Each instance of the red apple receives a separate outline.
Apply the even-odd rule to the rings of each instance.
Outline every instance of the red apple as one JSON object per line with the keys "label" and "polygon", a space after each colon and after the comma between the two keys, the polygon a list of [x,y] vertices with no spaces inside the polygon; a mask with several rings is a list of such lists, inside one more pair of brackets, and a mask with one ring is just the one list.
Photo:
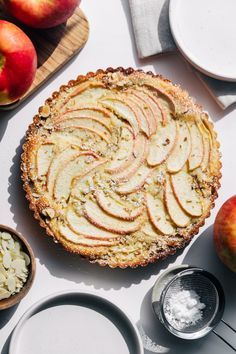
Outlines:
{"label": "red apple", "polygon": [[38,28],[50,28],[58,25],[67,21],[68,18],[71,17],[81,0],[4,0],[5,5],[10,14],[22,22],[31,27]]}
{"label": "red apple", "polygon": [[31,85],[35,76],[37,65],[37,57],[35,49],[31,41],[23,31],[15,25],[6,21],[0,20],[0,105],[4,105],[9,104],[17,100],[25,94]]}
{"label": "red apple", "polygon": [[214,241],[217,253],[222,262],[230,269],[236,273],[236,195],[226,201],[221,208],[218,213],[215,220],[214,227]]}

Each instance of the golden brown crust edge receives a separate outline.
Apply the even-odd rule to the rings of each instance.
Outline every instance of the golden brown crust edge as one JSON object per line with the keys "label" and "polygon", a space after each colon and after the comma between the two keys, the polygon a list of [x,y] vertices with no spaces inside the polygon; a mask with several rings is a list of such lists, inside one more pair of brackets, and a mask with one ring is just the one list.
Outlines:
{"label": "golden brown crust edge", "polygon": [[[87,248],[83,247],[80,248],[80,257],[86,257],[91,263],[98,263],[102,266],[108,266],[112,268],[118,267],[123,269],[128,267],[135,268],[139,266],[145,266],[158,260],[163,259],[170,255],[174,255],[179,250],[184,248],[199,231],[199,230],[205,223],[205,219],[209,217],[211,213],[211,209],[215,206],[214,200],[218,197],[218,190],[220,187],[221,169],[222,165],[220,159],[220,151],[219,153],[220,144],[217,140],[217,134],[213,129],[213,125],[207,114],[205,118],[207,120],[210,129],[215,141],[218,154],[218,162],[215,170],[214,189],[211,198],[210,206],[202,216],[199,221],[194,227],[188,235],[178,246],[174,246],[165,251],[154,253],[150,258],[141,260],[123,263],[117,263],[105,261],[96,258]],[[63,92],[69,87],[72,87],[100,74],[104,74],[116,72],[120,72],[127,76],[135,72],[146,74],[159,79],[164,82],[171,84],[172,92],[170,93],[174,98],[174,94],[180,100],[182,105],[193,112],[202,112],[202,107],[195,103],[186,91],[182,90],[179,86],[175,85],[169,80],[160,75],[156,75],[151,72],[144,72],[143,70],[130,68],[124,69],[122,66],[115,69],[109,67],[105,70],[100,69],[95,72],[90,72],[85,75],[78,76],[76,80],[69,81],[67,85],[62,85],[59,90],[53,93],[51,97],[46,100],[44,104],[49,104]],[[29,162],[27,154],[28,147],[30,143],[30,138],[34,133],[38,126],[41,120],[38,114],[34,116],[33,122],[29,127],[26,133],[25,142],[22,147],[23,151],[21,158],[21,178],[23,182],[23,188],[26,194],[26,198],[29,202],[29,207],[33,214],[35,219],[39,221],[40,226],[46,230],[46,234],[54,238],[53,234],[48,226],[40,215],[32,197],[27,174],[27,166]],[[63,238],[62,246],[68,251],[72,253],[77,253],[71,243]],[[39,114],[41,113],[43,106],[38,109]]]}

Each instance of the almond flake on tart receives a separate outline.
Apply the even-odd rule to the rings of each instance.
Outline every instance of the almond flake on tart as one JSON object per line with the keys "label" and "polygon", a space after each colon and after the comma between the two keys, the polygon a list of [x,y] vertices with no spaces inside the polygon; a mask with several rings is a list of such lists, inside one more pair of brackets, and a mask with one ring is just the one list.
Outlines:
{"label": "almond flake on tart", "polygon": [[196,105],[185,91],[160,76],[131,69],[109,69],[81,76],[62,87],[47,100],[28,129],[22,155],[22,177],[27,198],[35,217],[46,230],[47,234],[63,245],[67,250],[86,257],[92,262],[120,268],[142,266],[172,254],[178,249],[183,248],[199,230],[209,215],[220,185],[221,169],[219,146],[212,124],[206,112]]}

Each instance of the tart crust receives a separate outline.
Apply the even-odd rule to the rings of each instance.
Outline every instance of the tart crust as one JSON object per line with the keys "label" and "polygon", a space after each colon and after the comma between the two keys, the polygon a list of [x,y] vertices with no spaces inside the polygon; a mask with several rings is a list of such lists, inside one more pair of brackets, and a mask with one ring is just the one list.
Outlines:
{"label": "tart crust", "polygon": [[[141,70],[126,69],[120,67],[116,69],[110,68],[81,76],[65,85],[60,87],[59,92],[54,92],[40,109],[28,129],[23,149],[21,165],[23,185],[30,207],[39,223],[54,240],[61,243],[66,250],[80,255],[102,266],[119,267],[121,268],[143,266],[174,254],[179,249],[183,248],[199,232],[214,205],[214,201],[218,196],[217,191],[220,187],[221,167],[219,145],[215,131],[207,113],[189,97],[188,93],[161,76],[149,72],[145,73]],[[164,129],[167,122],[171,120],[177,124],[179,132],[182,128],[182,124],[186,124],[185,128],[193,135],[191,142],[192,150],[188,154],[184,165],[178,169],[178,162],[174,161],[175,172],[169,171],[172,188],[170,202],[175,198],[173,205],[166,205],[165,180],[169,155],[175,150],[176,157],[184,141],[177,147],[179,136],[174,138],[176,141],[161,162],[156,162],[156,147],[159,143],[152,143],[151,147],[154,151],[152,157],[146,147],[137,147],[135,159],[139,149],[142,156],[138,168],[144,166],[158,172],[155,176],[157,181],[152,180],[151,185],[145,179],[133,193],[139,193],[151,194],[150,203],[156,198],[157,192],[164,195],[160,202],[142,213],[137,212],[137,220],[119,218],[118,235],[112,227],[109,218],[115,218],[111,211],[107,213],[105,205],[99,211],[96,202],[96,191],[92,190],[88,194],[90,208],[94,207],[91,213],[85,211],[86,222],[103,231],[99,236],[91,234],[85,243],[66,238],[59,229],[59,221],[65,217],[64,207],[68,200],[58,201],[51,203],[45,192],[40,191],[44,182],[40,181],[35,168],[35,159],[44,138],[50,143],[49,138],[55,126],[59,133],[65,131],[66,127],[60,125],[64,115],[69,113],[75,118],[72,113],[74,105],[85,110],[88,105],[83,102],[83,94],[90,90],[109,89],[113,96],[128,95],[127,99],[131,110],[135,110],[145,92],[149,95],[148,102],[153,99],[153,106],[143,105],[142,117],[143,121],[139,121],[139,127],[142,131],[140,140],[151,141],[160,138],[154,136],[155,124]],[[106,91],[103,108],[99,106],[105,117],[114,116],[115,125],[119,118],[137,142],[137,133],[134,121],[126,121],[109,107],[109,96]],[[170,215],[165,216],[176,204],[190,221],[190,225],[182,228],[176,225]],[[205,152],[209,150],[211,154],[204,162],[204,168],[198,165],[197,159],[204,161],[203,157],[195,156],[194,147],[199,138],[194,136],[194,128],[202,136],[203,148]],[[191,194],[190,203],[197,198],[196,203],[201,203],[202,207],[194,203],[195,209],[189,211],[188,202],[178,186],[188,180],[192,183],[189,187]],[[107,156],[100,156],[99,151],[86,152],[91,155],[94,164],[103,159],[106,167]],[[145,116],[154,112],[155,104],[159,106],[159,121],[155,122],[152,115],[146,126]],[[122,180],[122,173],[127,167],[120,171],[118,181],[124,183],[131,178],[134,173],[132,169],[126,181]],[[54,124],[53,128],[49,125],[46,138],[42,133],[51,118]],[[75,148],[77,156],[70,152],[74,159],[83,161],[83,156]],[[140,208],[147,209],[147,197],[141,200]],[[79,201],[80,209],[77,216],[81,218],[81,209],[85,203]],[[82,100],[77,103],[72,101],[82,94]],[[130,92],[137,89],[138,97],[134,97]],[[118,196],[125,199],[127,194],[123,191]],[[169,235],[164,231],[173,229],[174,233]],[[148,157],[153,162],[148,165],[145,161]],[[69,124],[69,134],[75,128]],[[72,223],[73,234],[77,225]],[[59,194],[63,195],[58,181]],[[142,233],[138,228],[138,222],[142,227]],[[164,209],[164,220],[160,219]],[[189,165],[195,166],[190,172]],[[107,131],[104,124],[102,131]],[[67,227],[67,222],[60,227]],[[100,221],[100,215],[105,216]],[[73,219],[73,212],[69,215]],[[127,232],[123,225],[127,225]],[[98,220],[95,219],[98,212]],[[192,129],[193,124],[197,126]],[[55,199],[53,194],[51,198]]]}

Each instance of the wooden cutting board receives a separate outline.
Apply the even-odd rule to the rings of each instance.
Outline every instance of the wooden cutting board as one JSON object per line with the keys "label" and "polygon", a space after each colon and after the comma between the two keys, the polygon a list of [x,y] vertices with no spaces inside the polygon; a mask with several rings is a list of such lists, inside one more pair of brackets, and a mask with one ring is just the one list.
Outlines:
{"label": "wooden cutting board", "polygon": [[67,22],[68,23],[46,30],[31,29],[21,24],[4,12],[2,0],[0,0],[0,19],[8,20],[8,21],[13,22],[21,28],[30,38],[34,44],[37,52],[38,60],[38,67],[34,81],[31,87],[24,97],[15,103],[7,106],[1,106],[0,109],[6,110],[7,109],[13,109],[28,97],[34,92],[75,55],[80,51],[87,41],[89,32],[89,24],[87,19],[82,10],[79,7],[72,16]]}

